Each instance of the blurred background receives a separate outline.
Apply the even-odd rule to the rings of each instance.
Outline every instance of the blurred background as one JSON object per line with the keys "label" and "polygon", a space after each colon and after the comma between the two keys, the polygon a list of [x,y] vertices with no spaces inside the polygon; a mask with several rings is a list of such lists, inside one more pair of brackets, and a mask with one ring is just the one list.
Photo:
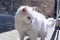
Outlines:
{"label": "blurred background", "polygon": [[[46,18],[53,17],[53,18],[56,18],[56,12],[57,12],[57,0],[0,0],[0,33],[4,32],[9,31],[9,32],[8,32],[0,36],[0,40],[1,40],[1,37],[4,40],[3,38],[5,38],[5,34],[6,34],[7,37],[5,40],[9,37],[9,40],[15,38],[15,37],[18,38],[15,36],[14,35],[18,35],[17,32],[14,31],[9,31],[9,30],[14,30],[15,28],[14,28],[14,17],[17,10],[21,5],[36,6],[37,7],[37,11],[41,13],[46,16]],[[59,29],[59,28],[56,28],[56,30],[55,31],[52,30],[55,29],[55,28],[50,29],[47,40],[50,40],[51,37],[51,40],[54,40],[56,34],[56,31],[57,29]],[[10,35],[11,33],[14,34],[14,35]],[[60,22],[59,22],[59,25],[60,25]],[[59,7],[58,9],[60,9]],[[9,36],[11,36],[10,38]],[[60,5],[59,6],[60,7]],[[53,33],[53,32],[55,32]],[[17,40],[15,39],[15,40]],[[59,3],[60,3],[60,2]],[[60,11],[60,10],[59,10]],[[52,33],[52,34],[51,33]],[[60,34],[59,34],[60,35]],[[58,37],[58,36],[57,36]],[[60,37],[60,36],[59,36]],[[60,39],[59,39],[60,40]]]}
{"label": "blurred background", "polygon": [[54,11],[55,0],[0,0],[0,14],[8,14],[15,15],[15,13],[18,7],[19,9],[19,6],[24,5],[32,6],[36,6],[37,7],[37,11],[41,12],[42,13],[47,17],[48,16],[49,17],[53,17]]}

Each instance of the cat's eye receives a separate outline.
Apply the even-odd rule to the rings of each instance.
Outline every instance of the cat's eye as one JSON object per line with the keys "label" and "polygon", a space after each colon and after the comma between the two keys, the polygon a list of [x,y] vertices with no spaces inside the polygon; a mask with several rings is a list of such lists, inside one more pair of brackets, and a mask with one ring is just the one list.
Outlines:
{"label": "cat's eye", "polygon": [[30,20],[32,18],[28,17],[26,17]]}

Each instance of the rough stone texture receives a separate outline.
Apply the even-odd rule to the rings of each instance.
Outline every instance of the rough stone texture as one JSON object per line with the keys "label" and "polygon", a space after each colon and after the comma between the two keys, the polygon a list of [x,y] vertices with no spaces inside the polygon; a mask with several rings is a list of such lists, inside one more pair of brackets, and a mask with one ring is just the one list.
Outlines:
{"label": "rough stone texture", "polygon": [[[17,9],[20,5],[24,5],[33,6],[37,6],[37,11],[38,11],[44,14],[45,15],[50,16],[54,16],[52,15],[54,11],[54,4],[55,0],[5,0],[7,1],[3,0],[0,0],[0,3],[3,3],[0,5],[2,5],[8,10],[10,11],[10,8],[12,12],[12,9],[15,13]],[[5,6],[6,6],[7,7],[5,7]]]}
{"label": "rough stone texture", "polygon": [[21,0],[21,4],[23,5],[36,6],[37,6],[37,10],[45,15],[49,16],[53,16],[54,10],[54,2],[56,1],[52,0]]}

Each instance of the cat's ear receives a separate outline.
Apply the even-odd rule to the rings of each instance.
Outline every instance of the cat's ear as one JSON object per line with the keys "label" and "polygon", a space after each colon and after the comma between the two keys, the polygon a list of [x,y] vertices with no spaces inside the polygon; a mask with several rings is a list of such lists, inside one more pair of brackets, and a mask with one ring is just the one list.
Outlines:
{"label": "cat's ear", "polygon": [[35,6],[31,7],[34,9],[32,10],[37,10],[37,7]]}
{"label": "cat's ear", "polygon": [[27,9],[25,6],[22,10],[22,15],[26,15]]}
{"label": "cat's ear", "polygon": [[22,10],[22,12],[27,12],[27,8],[25,6]]}

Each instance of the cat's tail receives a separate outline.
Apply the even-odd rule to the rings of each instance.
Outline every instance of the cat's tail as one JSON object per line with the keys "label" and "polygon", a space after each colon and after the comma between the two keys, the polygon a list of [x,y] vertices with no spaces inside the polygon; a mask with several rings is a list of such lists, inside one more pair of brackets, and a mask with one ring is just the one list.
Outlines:
{"label": "cat's tail", "polygon": [[52,18],[48,18],[47,21],[48,28],[49,27],[55,27],[56,25],[56,19]]}

